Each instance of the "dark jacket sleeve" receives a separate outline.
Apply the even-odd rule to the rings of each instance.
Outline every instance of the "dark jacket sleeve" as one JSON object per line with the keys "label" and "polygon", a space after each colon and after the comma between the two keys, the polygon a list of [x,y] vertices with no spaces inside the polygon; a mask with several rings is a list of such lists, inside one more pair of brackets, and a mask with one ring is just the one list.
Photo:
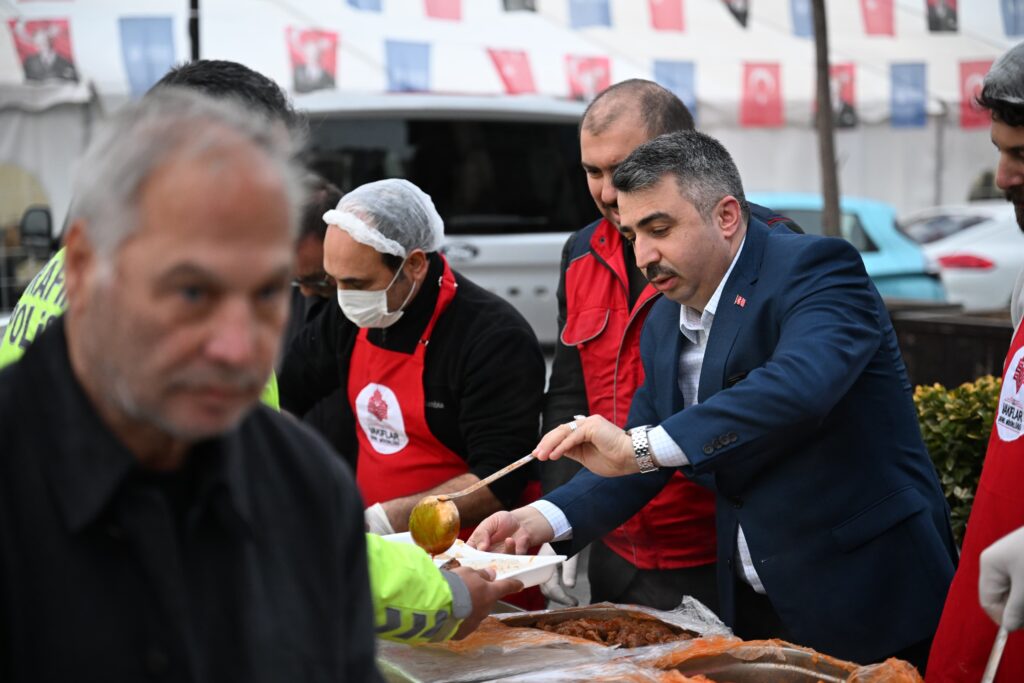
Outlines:
{"label": "dark jacket sleeve", "polygon": [[282,408],[296,416],[304,416],[322,399],[330,395],[341,386],[341,373],[339,368],[340,348],[346,325],[351,325],[344,319],[338,305],[325,306],[323,311],[303,326],[287,346],[278,379]]}
{"label": "dark jacket sleeve", "polygon": [[[473,343],[466,345],[466,359],[463,368],[463,390],[459,400],[459,425],[465,445],[470,472],[482,479],[532,451],[538,440],[538,423],[543,395],[545,364],[537,339],[529,325],[517,314],[504,325],[490,325],[477,335]],[[506,508],[515,506],[526,482],[529,468],[522,468],[490,485],[491,490]]]}
{"label": "dark jacket sleeve", "polygon": [[365,537],[363,507],[353,478],[345,471],[337,491],[338,547],[338,561],[343,571],[339,577],[342,588],[338,593],[343,604],[338,606],[338,618],[343,619],[347,642],[339,644],[339,651],[347,654],[341,663],[342,670],[337,680],[378,682],[383,680],[377,669],[375,654],[374,612],[372,599]]}
{"label": "dark jacket sleeve", "polygon": [[572,528],[572,539],[552,545],[557,553],[572,556],[579,552],[591,542],[604,536],[624,523],[639,511],[660,492],[675,472],[676,468],[663,468],[651,473],[605,478],[583,469],[568,483],[545,497],[565,514]]}
{"label": "dark jacket sleeve", "polygon": [[[558,312],[557,316],[558,336],[556,340],[551,374],[544,402],[541,434],[545,434],[559,425],[569,421],[577,414],[589,414],[588,402],[579,352],[575,346],[567,346],[561,342],[561,336],[567,320],[566,273],[569,263],[569,257],[579,233],[577,231],[568,238],[562,252],[557,298]],[[567,482],[582,467],[576,462],[566,457],[558,460],[539,464],[542,490],[547,493]]]}

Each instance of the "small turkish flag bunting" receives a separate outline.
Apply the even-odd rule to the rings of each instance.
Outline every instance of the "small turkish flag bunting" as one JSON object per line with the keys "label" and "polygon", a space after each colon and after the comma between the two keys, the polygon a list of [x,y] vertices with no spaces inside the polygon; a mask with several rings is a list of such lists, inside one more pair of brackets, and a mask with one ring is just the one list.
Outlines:
{"label": "small turkish flag bunting", "polygon": [[746,299],[742,296],[741,295],[737,295],[735,299],[734,304],[739,306],[744,308],[746,303]]}

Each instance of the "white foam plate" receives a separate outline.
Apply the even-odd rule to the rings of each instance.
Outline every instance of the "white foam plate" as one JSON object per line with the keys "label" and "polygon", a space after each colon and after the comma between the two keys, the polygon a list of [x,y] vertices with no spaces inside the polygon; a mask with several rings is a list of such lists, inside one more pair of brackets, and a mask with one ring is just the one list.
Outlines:
{"label": "white foam plate", "polygon": [[[477,569],[491,568],[495,570],[497,579],[514,578],[524,583],[524,588],[541,584],[551,578],[557,566],[567,558],[556,554],[549,544],[544,544],[537,555],[514,555],[486,552],[470,547],[461,540],[457,540],[448,551],[433,558],[435,565],[439,567],[451,559],[457,559],[461,565]],[[407,532],[383,536],[386,540],[412,544],[411,535]]]}

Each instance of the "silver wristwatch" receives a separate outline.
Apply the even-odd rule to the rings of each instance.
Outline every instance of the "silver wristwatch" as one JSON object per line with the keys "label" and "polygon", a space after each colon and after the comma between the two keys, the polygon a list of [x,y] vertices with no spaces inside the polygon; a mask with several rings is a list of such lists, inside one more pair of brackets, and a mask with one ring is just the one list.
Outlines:
{"label": "silver wristwatch", "polygon": [[630,435],[635,457],[641,473],[648,473],[653,472],[659,469],[653,459],[648,438],[649,425],[643,425],[631,429],[627,432]]}

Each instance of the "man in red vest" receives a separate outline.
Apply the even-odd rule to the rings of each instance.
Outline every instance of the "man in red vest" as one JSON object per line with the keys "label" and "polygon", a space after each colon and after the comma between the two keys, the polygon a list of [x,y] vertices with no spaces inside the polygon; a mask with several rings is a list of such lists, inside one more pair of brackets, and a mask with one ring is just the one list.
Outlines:
{"label": "man in red vest", "polygon": [[[1021,494],[1021,482],[1024,477],[1024,382],[1024,331],[1018,323],[1005,361],[1001,394],[985,460],[968,524],[958,569],[949,592],[929,658],[926,677],[929,682],[979,681],[998,631],[983,609],[1011,630],[1021,627],[1021,592],[1024,588],[1024,537],[1020,531],[1010,534],[1024,525],[1024,498]],[[1007,52],[994,64],[985,79],[978,102],[991,112],[991,139],[1000,154],[995,181],[1015,208],[1018,225],[1024,230],[1024,42]],[[996,681],[1024,681],[1024,632],[1010,634]],[[1011,308],[1017,312],[1021,287],[1019,279]]]}
{"label": "man in red vest", "polygon": [[[694,121],[686,106],[672,93],[654,82],[634,78],[614,85],[597,95],[586,109],[580,127],[581,160],[591,195],[603,218],[574,233],[564,246],[558,295],[559,336],[543,413],[543,434],[581,414],[598,414],[621,427],[625,424],[633,395],[644,379],[638,347],[640,330],[652,305],[659,295],[637,266],[631,246],[619,236],[617,193],[610,179],[620,162],[641,144],[662,134],[694,129]],[[663,491],[633,518],[591,547],[588,572],[592,602],[609,601],[670,609],[679,605],[683,595],[691,595],[715,610],[717,605],[714,494],[677,473]],[[542,486],[546,493],[566,482],[580,468],[576,462],[564,459],[542,465]],[[750,212],[771,226],[785,219],[752,204]],[[544,589],[549,598],[565,602],[572,600],[550,583]],[[567,584],[575,580],[575,565],[571,560],[562,571]]]}

